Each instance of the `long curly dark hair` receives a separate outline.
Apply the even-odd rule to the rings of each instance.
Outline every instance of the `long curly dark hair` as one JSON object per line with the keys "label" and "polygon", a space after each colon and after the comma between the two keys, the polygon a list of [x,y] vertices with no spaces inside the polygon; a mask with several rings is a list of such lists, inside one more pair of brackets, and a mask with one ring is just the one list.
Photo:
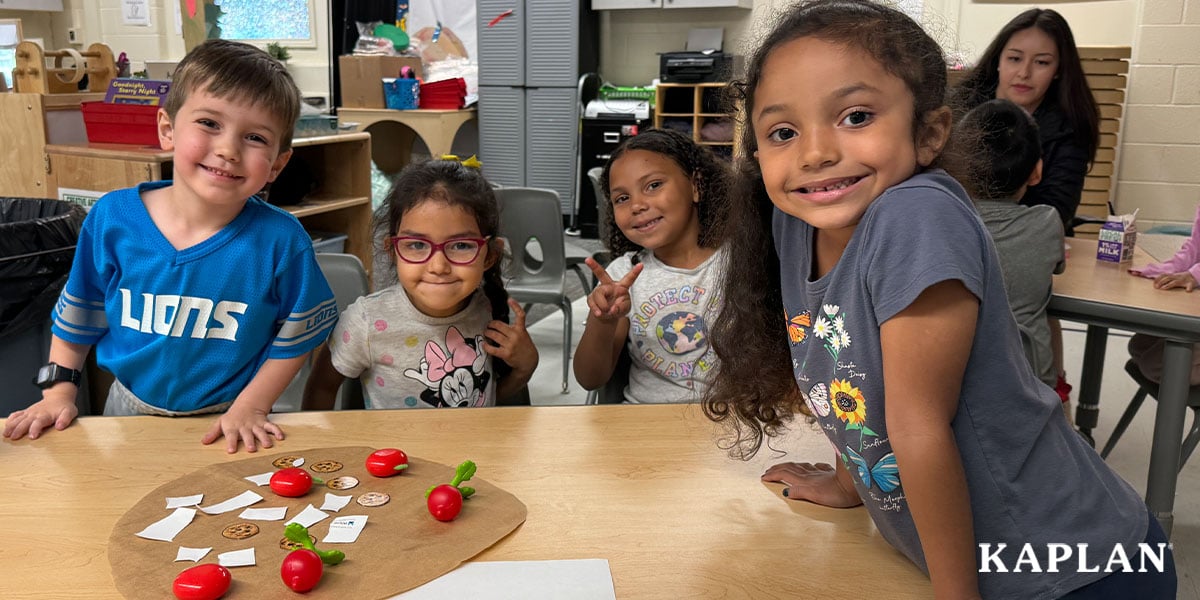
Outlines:
{"label": "long curly dark hair", "polygon": [[1033,8],[1019,14],[1004,26],[989,45],[976,65],[951,92],[951,103],[958,117],[982,103],[995,98],[999,77],[998,69],[1004,48],[1015,33],[1035,27],[1054,40],[1058,51],[1059,63],[1057,76],[1048,87],[1043,102],[1056,103],[1066,117],[1077,143],[1086,148],[1089,162],[1093,162],[1099,142],[1099,109],[1087,83],[1074,37],[1069,25],[1063,16],[1054,10]]}
{"label": "long curly dark hair", "polygon": [[[719,359],[718,370],[704,397],[703,410],[710,419],[727,424],[731,428],[730,455],[748,460],[762,447],[764,437],[777,436],[798,413],[808,415],[793,376],[781,293],[780,264],[771,235],[772,203],[763,184],[761,168],[754,157],[757,146],[752,118],[756,93],[767,57],[779,46],[800,38],[812,37],[864,50],[892,74],[904,81],[914,98],[913,139],[917,139],[928,116],[945,106],[946,66],[941,48],[916,22],[898,10],[863,0],[837,0],[799,3],[782,16],[749,59],[746,78],[733,86],[742,104],[737,187],[730,195],[727,266],[721,314],[711,328],[710,339]],[[804,82],[797,82],[796,94],[804,94]]]}
{"label": "long curly dark hair", "polygon": [[633,251],[639,251],[643,248],[629,240],[615,223],[609,188],[611,169],[616,160],[629,151],[644,150],[662,155],[676,163],[689,178],[695,187],[699,196],[697,206],[699,225],[698,245],[702,247],[713,248],[719,247],[724,239],[724,228],[729,207],[728,193],[732,177],[731,167],[707,148],[696,143],[690,138],[677,131],[666,129],[649,129],[623,141],[611,155],[603,169],[600,182],[606,201],[601,204],[602,217],[608,229],[608,239],[602,241],[614,257]]}

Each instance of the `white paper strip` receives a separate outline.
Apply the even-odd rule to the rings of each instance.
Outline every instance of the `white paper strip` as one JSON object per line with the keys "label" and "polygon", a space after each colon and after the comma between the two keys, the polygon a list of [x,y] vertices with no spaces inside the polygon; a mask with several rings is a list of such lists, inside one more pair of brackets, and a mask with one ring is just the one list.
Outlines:
{"label": "white paper strip", "polygon": [[208,514],[220,514],[248,506],[261,501],[263,497],[252,491],[247,491],[235,497],[220,503],[207,507],[200,507],[200,510]]}
{"label": "white paper strip", "polygon": [[303,511],[284,524],[299,523],[305,527],[310,527],[314,524],[328,518],[328,514],[317,509],[313,505],[309,504]]}
{"label": "white paper strip", "polygon": [[253,566],[256,564],[254,547],[246,549],[227,552],[218,554],[218,564],[225,567]]}
{"label": "white paper strip", "polygon": [[167,498],[166,509],[172,509],[182,507],[186,507],[197,506],[203,500],[203,494],[197,494],[192,496],[172,497]]}
{"label": "white paper strip", "polygon": [[176,562],[181,561],[189,561],[196,562],[203,558],[210,552],[212,548],[190,548],[180,546],[177,552]]}
{"label": "white paper strip", "polygon": [[172,541],[176,535],[193,521],[197,509],[180,507],[174,510],[172,514],[150,525],[135,535],[148,539],[163,541]]}
{"label": "white paper strip", "polygon": [[341,516],[334,519],[329,526],[329,531],[322,541],[325,543],[354,543],[367,523],[368,516],[364,515],[358,515],[356,516]]}

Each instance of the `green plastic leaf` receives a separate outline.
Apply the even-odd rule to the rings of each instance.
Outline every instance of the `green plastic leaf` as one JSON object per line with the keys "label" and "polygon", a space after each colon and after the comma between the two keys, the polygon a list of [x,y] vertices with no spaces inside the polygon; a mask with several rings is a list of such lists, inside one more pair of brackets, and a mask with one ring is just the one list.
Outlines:
{"label": "green plastic leaf", "polygon": [[467,460],[457,466],[455,476],[451,482],[450,485],[457,487],[464,481],[469,480],[476,472],[477,468],[475,463],[471,460]]}
{"label": "green plastic leaf", "polygon": [[324,551],[313,548],[314,552],[319,556],[324,564],[332,565],[336,565],[340,563],[345,559],[345,555],[342,551],[336,550],[330,550]]}
{"label": "green plastic leaf", "polygon": [[461,486],[459,489],[463,497],[467,498],[471,496],[475,493],[475,489],[471,487],[465,486]]}
{"label": "green plastic leaf", "polygon": [[306,527],[298,523],[291,523],[285,527],[285,536],[288,540],[301,545],[307,549],[315,551],[315,547],[310,539],[308,531]]}

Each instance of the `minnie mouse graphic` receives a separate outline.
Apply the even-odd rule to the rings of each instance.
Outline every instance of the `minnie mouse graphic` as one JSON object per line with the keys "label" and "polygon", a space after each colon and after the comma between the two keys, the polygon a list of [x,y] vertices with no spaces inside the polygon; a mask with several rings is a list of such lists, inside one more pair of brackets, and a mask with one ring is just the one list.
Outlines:
{"label": "minnie mouse graphic", "polygon": [[428,388],[421,393],[420,400],[433,407],[479,407],[485,404],[487,387],[492,375],[486,370],[487,354],[481,351],[484,337],[480,335],[469,341],[465,339],[456,327],[452,326],[446,330],[445,349],[433,340],[428,341],[418,369],[405,369],[404,375],[420,382]]}

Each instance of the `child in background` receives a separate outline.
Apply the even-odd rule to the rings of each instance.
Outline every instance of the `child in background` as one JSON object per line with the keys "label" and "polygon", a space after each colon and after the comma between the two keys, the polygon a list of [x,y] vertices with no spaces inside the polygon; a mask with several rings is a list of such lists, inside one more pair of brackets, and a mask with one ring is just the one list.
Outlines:
{"label": "child in background", "polygon": [[574,358],[574,373],[582,387],[595,390],[609,380],[624,347],[631,356],[629,383],[625,391],[626,402],[653,403],[698,401],[712,376],[715,357],[708,342],[708,328],[716,316],[720,298],[718,291],[724,268],[721,247],[729,169],[718,157],[679,132],[654,128],[622,142],[606,164],[601,181],[610,201],[604,215],[611,236],[605,243],[616,259],[605,269],[589,257],[588,262],[599,284],[588,296],[589,318]]}
{"label": "child in background", "polygon": [[[1155,263],[1129,271],[1134,275],[1153,279],[1154,288],[1163,290],[1181,288],[1189,293],[1196,289],[1200,280],[1200,206],[1197,213],[1190,237],[1173,257],[1165,262]],[[1159,382],[1161,377],[1164,340],[1158,337],[1144,334],[1135,334],[1130,340],[1128,347],[1131,356],[1143,374],[1152,381]],[[1200,343],[1193,347],[1193,364],[1190,380],[1191,386],[1200,385]]]}
{"label": "child in background", "polygon": [[974,108],[961,119],[955,139],[964,146],[954,148],[970,162],[969,170],[958,179],[967,185],[977,209],[995,244],[1001,265],[1007,298],[1016,321],[1026,355],[1039,379],[1052,387],[1056,385],[1058,373],[1053,355],[1047,309],[1052,290],[1052,276],[1063,271],[1065,258],[1062,224],[1055,209],[1047,205],[1026,206],[1019,203],[1026,188],[1040,181],[1041,163],[1037,124],[1028,113],[1009,100],[990,100]]}
{"label": "child in background", "polygon": [[[944,100],[946,70],[941,49],[911,18],[894,9],[862,0],[799,3],[768,33],[750,60],[742,89],[747,125],[741,138],[745,192],[731,194],[728,268],[721,317],[712,330],[720,368],[705,400],[706,415],[734,426],[736,455],[749,456],[761,447],[764,436],[778,436],[797,413],[809,414],[835,448],[835,465],[787,462],[770,467],[761,479],[786,483],[785,496],[838,508],[865,505],[882,536],[929,574],[936,598],[1175,597],[1175,574],[1166,538],[1135,490],[1114,473],[1062,418],[1059,398],[1033,375],[1007,303],[1000,265],[988,234],[961,186],[937,167],[953,121]],[[1051,561],[1053,543],[1109,556],[1116,546],[1133,553],[1144,540],[1163,555],[1163,571],[1109,573]],[[1028,553],[1042,568],[1013,567]]]}
{"label": "child in background", "polygon": [[318,268],[309,236],[294,216],[253,196],[277,176],[291,155],[292,131],[300,110],[300,95],[287,70],[263,51],[242,43],[211,39],[194,48],[177,67],[165,105],[157,113],[161,147],[173,153],[174,181],[151,182],[105,195],[90,211],[81,230],[72,270],[54,313],[50,361],[38,381],[44,390],[41,401],[9,417],[3,436],[37,438],[48,426],[65,429],[77,414],[74,403],[79,374],[91,345],[95,345],[98,365],[116,376],[104,410],[105,415],[150,414],[172,416],[223,412],[201,440],[208,445],[224,435],[229,453],[236,452],[240,440],[249,452],[274,445],[271,438],[284,439],[282,430],[267,419],[272,406],[299,369],[310,351],[322,342],[338,316],[333,295]]}
{"label": "child in background", "polygon": [[[522,392],[538,363],[538,353],[525,327],[525,313],[508,295],[501,280],[502,241],[498,240],[499,208],[492,188],[479,171],[452,160],[431,160],[406,166],[376,217],[376,227],[383,230],[399,284],[364,297],[349,305],[331,336],[328,347],[321,350],[308,381],[302,405],[304,409],[331,409],[343,376],[362,381],[366,408],[490,407]],[[510,306],[516,318],[508,323]]]}

